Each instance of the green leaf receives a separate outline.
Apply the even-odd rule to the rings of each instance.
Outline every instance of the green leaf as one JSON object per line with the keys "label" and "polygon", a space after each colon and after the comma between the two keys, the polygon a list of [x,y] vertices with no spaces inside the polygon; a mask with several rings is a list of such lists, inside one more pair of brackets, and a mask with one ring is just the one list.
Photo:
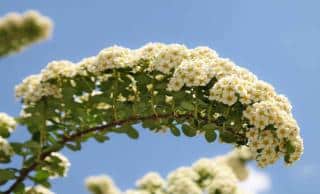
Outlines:
{"label": "green leaf", "polygon": [[191,102],[187,101],[182,101],[180,105],[182,108],[188,111],[190,111],[194,110],[194,106]]}
{"label": "green leaf", "polygon": [[66,145],[69,149],[73,151],[77,151],[81,150],[81,144],[78,142],[77,142],[73,143],[74,144],[70,143],[66,144]]}
{"label": "green leaf", "polygon": [[13,192],[16,194],[24,194],[25,192],[25,187],[24,183],[20,182],[14,189]]}
{"label": "green leaf", "polygon": [[217,137],[217,136],[214,130],[207,130],[205,133],[205,137],[208,143],[209,142],[210,143],[215,141]]}
{"label": "green leaf", "polygon": [[101,134],[95,134],[94,137],[96,140],[97,141],[101,143],[105,142],[105,141],[109,140],[109,137]]}
{"label": "green leaf", "polygon": [[225,132],[220,132],[220,136],[219,136],[222,141],[226,143],[233,143],[237,141],[237,139],[231,132],[223,131]]}
{"label": "green leaf", "polygon": [[175,126],[173,125],[171,125],[170,128],[171,133],[175,136],[180,136],[181,134],[180,130]]}
{"label": "green leaf", "polygon": [[30,141],[25,142],[24,145],[25,147],[29,148],[32,152],[37,153],[40,149],[40,144],[38,142],[30,140]]}
{"label": "green leaf", "polygon": [[137,139],[139,136],[139,134],[137,130],[130,125],[126,125],[125,127],[124,125],[124,129],[125,129],[128,136],[133,139]]}
{"label": "green leaf", "polygon": [[6,129],[4,128],[3,130],[0,126],[0,136],[4,138],[8,138],[10,136],[10,132]]}
{"label": "green leaf", "polygon": [[197,131],[196,130],[196,129],[189,126],[190,125],[183,124],[182,126],[182,130],[185,135],[189,137],[194,137],[195,136]]}
{"label": "green leaf", "polygon": [[9,169],[0,169],[0,182],[2,182],[16,178],[15,177],[15,172]]}
{"label": "green leaf", "polygon": [[23,152],[23,148],[24,144],[23,143],[13,142],[11,144],[10,142],[12,149],[13,147],[14,152],[19,155],[25,155],[28,153]]}
{"label": "green leaf", "polygon": [[38,170],[33,178],[34,181],[38,183],[42,182],[48,179],[50,175],[49,175],[48,171],[42,170]]}
{"label": "green leaf", "polygon": [[217,127],[215,124],[211,123],[205,125],[201,128],[205,131],[210,130],[215,130]]}
{"label": "green leaf", "polygon": [[146,120],[142,122],[142,126],[145,128],[149,128],[151,130],[158,129],[156,128],[161,128],[161,125],[159,121],[155,120]]}
{"label": "green leaf", "polygon": [[295,150],[295,148],[290,141],[287,141],[286,146],[287,153],[290,154],[294,152]]}

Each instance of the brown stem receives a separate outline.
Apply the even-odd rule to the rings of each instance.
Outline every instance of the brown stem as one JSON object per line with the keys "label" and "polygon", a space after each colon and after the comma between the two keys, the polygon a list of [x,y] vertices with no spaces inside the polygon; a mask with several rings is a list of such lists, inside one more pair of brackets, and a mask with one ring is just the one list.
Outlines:
{"label": "brown stem", "polygon": [[[108,124],[95,127],[80,131],[73,134],[69,136],[62,138],[62,140],[58,141],[58,144],[64,145],[66,143],[75,140],[80,137],[87,134],[92,132],[103,131],[107,130],[109,128],[133,122],[149,120],[156,120],[160,119],[173,117],[177,119],[178,118],[191,118],[192,116],[191,114],[175,115],[173,113],[168,113],[170,114],[144,116],[137,116],[131,117],[127,119],[115,121],[108,123]],[[31,173],[39,164],[42,161],[53,152],[58,151],[56,147],[52,149],[42,153],[39,160],[35,161],[28,167],[21,170],[19,175],[15,181],[7,190],[2,193],[4,194],[9,194],[21,183],[28,177],[29,173]]]}

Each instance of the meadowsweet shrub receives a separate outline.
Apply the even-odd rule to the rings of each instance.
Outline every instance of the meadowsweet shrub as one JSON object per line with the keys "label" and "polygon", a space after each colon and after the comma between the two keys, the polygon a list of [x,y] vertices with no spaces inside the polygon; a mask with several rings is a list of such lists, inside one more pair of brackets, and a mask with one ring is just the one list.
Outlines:
{"label": "meadowsweet shrub", "polygon": [[0,19],[0,58],[11,53],[20,51],[21,50],[32,43],[41,41],[47,39],[51,35],[52,27],[53,26],[51,20],[47,17],[43,16],[36,11],[28,11],[22,14],[16,13],[10,13]]}
{"label": "meadowsweet shrub", "polygon": [[[36,184],[50,187],[49,179],[65,175],[70,164],[68,160],[57,153],[65,147],[74,151],[81,150],[82,143],[93,137],[99,142],[107,142],[111,133],[125,134],[134,139],[139,138],[138,124],[154,133],[170,131],[175,136],[185,135],[189,137],[203,135],[208,142],[214,142],[217,138],[221,142],[248,147],[252,156],[259,166],[264,167],[274,163],[282,157],[287,165],[292,164],[300,158],[303,151],[303,142],[300,136],[299,127],[291,112],[290,101],[283,95],[278,94],[271,85],[259,79],[246,69],[235,65],[231,60],[222,58],[212,49],[205,47],[189,49],[183,45],[173,44],[149,43],[141,48],[132,49],[116,46],[104,49],[96,56],[86,58],[77,63],[64,60],[51,62],[38,74],[27,77],[15,89],[16,96],[21,99],[22,107],[20,116],[15,119],[18,124],[26,127],[32,137],[24,142],[12,142],[1,140],[0,157],[4,162],[10,162],[11,157],[22,158],[23,168],[7,168],[0,171],[0,184],[9,186],[5,194],[12,192],[19,193],[24,192],[24,182],[29,179]],[[240,171],[235,176],[240,180],[245,178],[245,170],[232,160],[221,159],[220,163],[226,163],[235,171]],[[4,139],[9,137],[13,125],[0,125],[0,131],[5,131]],[[181,188],[169,187],[174,190],[186,189],[191,179],[180,180]],[[218,181],[208,189],[211,193],[226,183]],[[202,165],[210,164],[208,160],[199,161],[199,172]],[[198,193],[194,186],[192,192]],[[202,186],[208,186],[203,181]],[[8,119],[3,119],[8,123]]]}
{"label": "meadowsweet shrub", "polygon": [[[136,182],[136,187],[122,192],[118,189],[111,179],[107,175],[93,176],[89,177],[85,180],[85,184],[88,190],[93,194],[158,194],[201,194],[205,193],[212,194],[242,194],[247,193],[238,188],[238,182],[245,180],[248,174],[248,170],[246,167],[246,162],[252,159],[251,151],[244,147],[242,147],[224,156],[220,156],[215,158],[203,158],[197,161],[192,165],[178,168],[170,173],[165,180],[157,172],[150,172],[148,173]],[[238,170],[239,167],[242,170]]]}

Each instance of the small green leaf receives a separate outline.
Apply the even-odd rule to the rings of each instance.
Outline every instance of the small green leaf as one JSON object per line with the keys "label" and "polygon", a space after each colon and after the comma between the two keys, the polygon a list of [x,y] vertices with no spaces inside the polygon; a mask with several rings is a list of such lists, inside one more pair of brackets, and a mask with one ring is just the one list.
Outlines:
{"label": "small green leaf", "polygon": [[175,126],[173,124],[171,127],[170,125],[170,130],[173,135],[176,136],[180,136],[181,134],[180,130]]}
{"label": "small green leaf", "polygon": [[38,170],[40,171],[37,171],[33,179],[35,182],[39,183],[44,181],[48,179],[50,175],[49,175],[48,171],[42,170]]}
{"label": "small green leaf", "polygon": [[65,145],[69,148],[69,149],[73,151],[77,151],[81,150],[81,144],[78,142],[74,142],[76,143],[69,143]]}
{"label": "small green leaf", "polygon": [[128,136],[133,139],[137,139],[139,136],[139,134],[137,130],[130,125],[126,125],[125,127],[124,125],[124,129],[125,129]]}
{"label": "small green leaf", "polygon": [[223,131],[225,132],[221,132],[219,137],[220,137],[221,140],[226,143],[233,143],[237,141],[237,139],[231,132]]}
{"label": "small green leaf", "polygon": [[0,182],[2,182],[16,178],[15,177],[15,172],[9,169],[0,169]]}
{"label": "small green leaf", "polygon": [[290,154],[294,152],[295,151],[295,147],[292,145],[290,141],[289,140],[286,144],[286,149],[288,154]]}
{"label": "small green leaf", "polygon": [[8,138],[10,135],[10,133],[7,129],[3,128],[3,130],[0,126],[0,135],[1,137]]}
{"label": "small green leaf", "polygon": [[25,142],[24,145],[25,147],[29,148],[32,152],[37,153],[40,149],[40,144],[38,142],[30,140],[30,141]]}
{"label": "small green leaf", "polygon": [[16,194],[24,194],[25,192],[25,187],[24,183],[21,183],[17,184],[18,185],[14,188],[13,192]]}
{"label": "small green leaf", "polygon": [[100,134],[95,134],[94,137],[98,142],[102,143],[110,139],[108,138],[110,137]]}
{"label": "small green leaf", "polygon": [[194,110],[194,106],[191,102],[187,101],[182,101],[180,105],[183,109],[190,111]]}
{"label": "small green leaf", "polygon": [[12,141],[11,146],[16,154],[22,155],[26,155],[27,154],[23,152],[23,148],[24,144],[23,143],[13,142]]}
{"label": "small green leaf", "polygon": [[189,137],[194,137],[196,134],[196,129],[193,128],[185,124],[182,125],[182,130],[185,135]]}
{"label": "small green leaf", "polygon": [[202,127],[204,131],[210,130],[214,130],[218,127],[214,124],[212,123],[208,123],[210,124],[207,124]]}
{"label": "small green leaf", "polygon": [[208,143],[209,142],[210,143],[215,141],[217,137],[217,136],[214,130],[209,131],[208,129],[205,133],[205,137]]}

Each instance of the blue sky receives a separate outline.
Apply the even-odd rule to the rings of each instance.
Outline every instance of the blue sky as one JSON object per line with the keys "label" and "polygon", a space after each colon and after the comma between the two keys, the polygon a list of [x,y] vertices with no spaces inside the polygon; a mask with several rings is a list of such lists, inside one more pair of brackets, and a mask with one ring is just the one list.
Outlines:
{"label": "blue sky", "polygon": [[[318,123],[320,106],[318,102],[320,93],[320,14],[319,9],[320,1],[276,0],[261,1],[251,0],[234,1],[228,0],[221,1],[213,0],[157,0],[113,1],[81,0],[57,1],[33,0],[26,1],[10,0],[1,0],[0,5],[0,15],[13,11],[22,12],[29,9],[35,9],[52,18],[55,23],[54,36],[48,41],[31,47],[20,53],[0,60],[0,111],[18,115],[21,107],[13,92],[14,86],[27,76],[39,72],[49,61],[64,59],[78,61],[82,58],[95,55],[102,49],[116,44],[136,49],[148,42],[183,43],[190,47],[204,45],[215,49],[221,56],[230,58],[240,65],[248,68],[262,79],[274,85],[278,92],[286,94],[292,102],[294,114],[300,125],[305,144],[305,153],[302,159],[293,166],[287,168],[279,161],[276,165],[263,169],[272,177],[272,187],[269,193],[276,194],[289,193],[293,194],[308,193],[317,194],[320,181],[320,157],[318,152],[320,132]],[[129,139],[125,136],[114,136],[111,141],[102,145],[90,140],[81,152],[71,153],[67,150],[63,151],[73,163],[68,178],[53,181],[53,190],[58,194],[77,193],[85,193],[82,180],[89,175],[106,173],[112,176],[121,189],[133,186],[135,180],[150,170],[159,171],[162,175],[179,166],[189,164],[201,157],[225,153],[231,147],[220,143],[207,144],[203,138],[176,138],[169,135],[155,135],[141,129],[141,137],[138,141]],[[15,138],[22,138],[25,128],[20,128],[16,131]]]}

